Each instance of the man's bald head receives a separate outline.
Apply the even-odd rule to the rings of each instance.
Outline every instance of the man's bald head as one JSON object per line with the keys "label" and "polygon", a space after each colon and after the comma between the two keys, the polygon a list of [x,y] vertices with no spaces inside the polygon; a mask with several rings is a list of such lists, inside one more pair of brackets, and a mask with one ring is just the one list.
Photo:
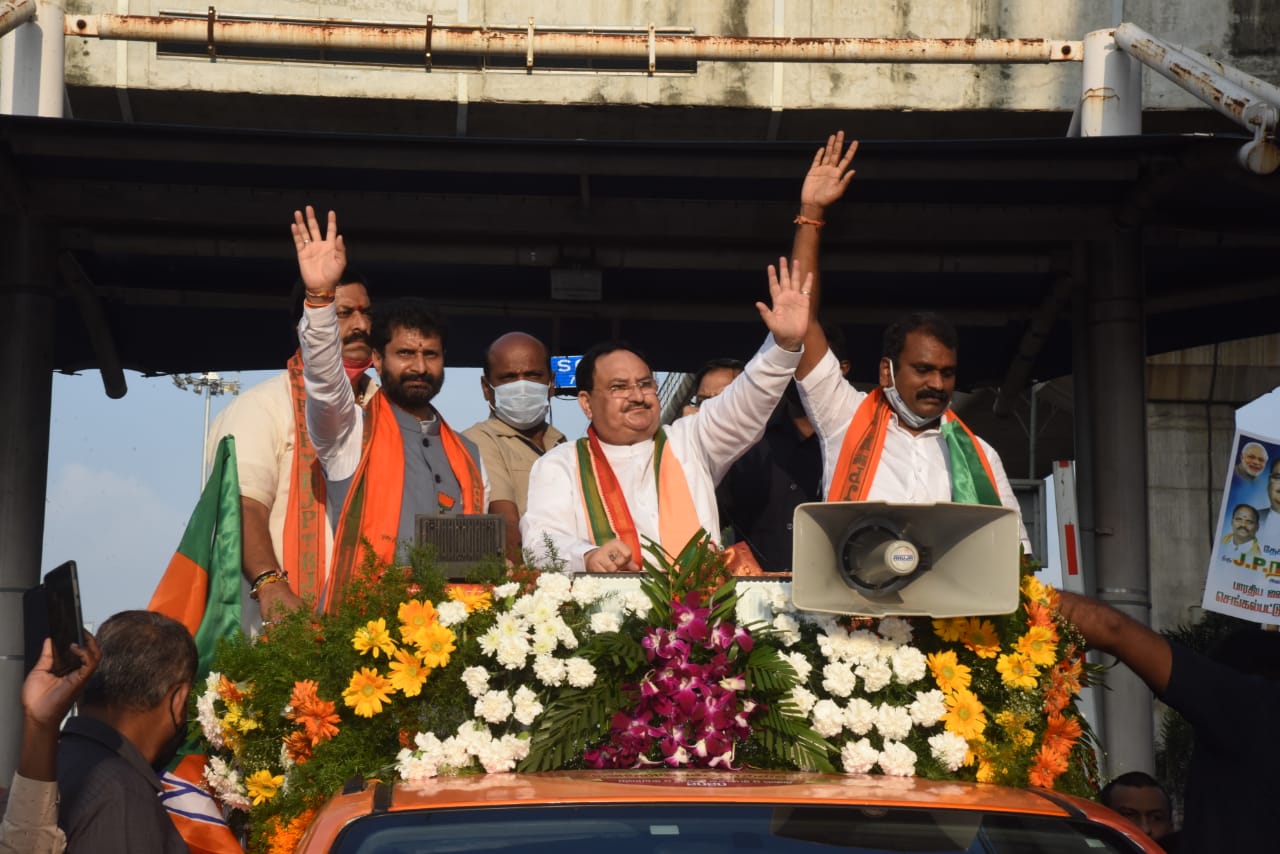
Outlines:
{"label": "man's bald head", "polygon": [[[550,382],[549,354],[546,346],[536,337],[520,331],[514,331],[505,334],[494,340],[485,351],[483,359],[483,367],[484,373],[491,383],[500,384],[497,380],[504,362],[519,354],[529,353],[544,369],[545,379],[537,380],[541,382]],[[514,377],[518,379],[531,377]]]}

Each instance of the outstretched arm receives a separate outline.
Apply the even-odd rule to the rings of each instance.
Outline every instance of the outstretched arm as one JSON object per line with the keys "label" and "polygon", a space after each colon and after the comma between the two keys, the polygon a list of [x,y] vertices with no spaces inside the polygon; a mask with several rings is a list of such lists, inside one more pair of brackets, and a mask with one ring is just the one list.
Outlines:
{"label": "outstretched arm", "polygon": [[812,276],[809,304],[811,319],[804,342],[805,352],[796,373],[798,379],[805,377],[818,363],[829,347],[818,318],[820,290],[819,261],[820,233],[828,206],[842,197],[855,173],[850,166],[859,144],[854,140],[845,149],[844,134],[841,130],[828,138],[826,145],[818,149],[802,186],[800,210],[797,220],[792,252],[793,262],[798,265],[801,276]]}
{"label": "outstretched arm", "polygon": [[1167,689],[1172,670],[1172,650],[1168,640],[1158,633],[1103,602],[1067,591],[1061,591],[1060,612],[1079,629],[1089,645],[1115,656],[1144,681],[1155,693],[1163,695]]}

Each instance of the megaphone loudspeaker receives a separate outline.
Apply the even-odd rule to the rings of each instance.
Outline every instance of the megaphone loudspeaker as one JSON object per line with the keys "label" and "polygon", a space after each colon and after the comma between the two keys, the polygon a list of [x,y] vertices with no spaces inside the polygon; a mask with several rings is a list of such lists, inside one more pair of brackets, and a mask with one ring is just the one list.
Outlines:
{"label": "megaphone loudspeaker", "polygon": [[799,609],[857,616],[928,616],[936,618],[1012,613],[1019,605],[1019,521],[1015,509],[954,503],[914,504],[879,502],[820,502],[798,505],[793,516],[793,602]]}

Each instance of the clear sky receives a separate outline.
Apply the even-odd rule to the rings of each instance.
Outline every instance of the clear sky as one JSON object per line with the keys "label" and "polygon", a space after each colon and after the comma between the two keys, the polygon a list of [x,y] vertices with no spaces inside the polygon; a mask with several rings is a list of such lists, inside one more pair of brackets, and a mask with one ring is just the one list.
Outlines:
{"label": "clear sky", "polygon": [[[54,375],[50,455],[42,568],[43,572],[70,558],[78,562],[85,620],[96,624],[119,610],[144,607],[178,543],[199,493],[204,413],[203,397],[175,386],[169,377],[146,378],[130,372],[127,395],[119,401],[107,399],[96,371],[76,376]],[[479,387],[479,368],[451,368],[436,403],[451,425],[463,429],[489,415]],[[1266,436],[1280,436],[1280,391],[1273,392],[1244,408],[1239,417],[1240,429]],[[554,400],[551,419],[572,439],[581,435],[587,426],[575,400]],[[270,371],[225,375],[226,380],[239,378],[246,388],[272,375]],[[212,416],[232,400],[229,395],[212,398]],[[1051,572],[1056,571],[1056,541],[1051,541],[1047,562]]]}
{"label": "clear sky", "polygon": [[[107,398],[97,371],[74,376],[54,375],[49,465],[42,573],[71,558],[77,562],[84,618],[95,625],[119,610],[144,607],[176,547],[199,495],[204,418],[203,397],[174,385],[170,376],[147,378],[135,373],[127,374],[128,392],[120,401]],[[481,393],[478,368],[449,368],[437,405],[451,425],[462,430],[489,415]],[[554,399],[551,420],[572,439],[582,435],[587,425],[575,400]],[[225,374],[224,379],[240,379],[245,388],[273,375],[272,371]],[[211,398],[211,419],[233,399],[226,395]]]}

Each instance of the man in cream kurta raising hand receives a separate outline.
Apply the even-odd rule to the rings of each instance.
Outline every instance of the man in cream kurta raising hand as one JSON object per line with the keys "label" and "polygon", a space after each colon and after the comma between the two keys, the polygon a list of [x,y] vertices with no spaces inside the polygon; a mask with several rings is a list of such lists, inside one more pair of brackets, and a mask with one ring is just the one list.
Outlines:
{"label": "man in cream kurta raising hand", "polygon": [[808,278],[801,282],[797,270],[788,271],[786,259],[780,259],[778,267],[768,267],[771,306],[755,303],[770,334],[744,371],[719,395],[707,401],[697,413],[662,428],[656,382],[647,361],[631,347],[618,341],[595,345],[584,356],[577,369],[579,403],[590,422],[587,438],[554,448],[538,460],[531,472],[528,510],[521,522],[522,539],[534,563],[549,563],[554,555],[572,572],[637,572],[642,564],[644,540],[657,541],[668,553],[677,554],[700,528],[719,541],[719,522],[714,486],[731,464],[757,441],[799,362],[809,319]]}

